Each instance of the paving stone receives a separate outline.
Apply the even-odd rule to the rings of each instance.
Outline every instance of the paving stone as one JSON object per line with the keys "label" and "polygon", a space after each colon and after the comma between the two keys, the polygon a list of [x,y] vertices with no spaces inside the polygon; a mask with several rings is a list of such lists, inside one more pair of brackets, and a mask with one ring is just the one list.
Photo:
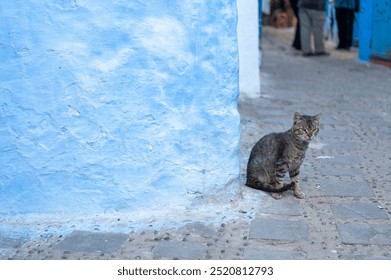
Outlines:
{"label": "paving stone", "polygon": [[261,209],[262,213],[269,214],[288,216],[299,216],[303,213],[301,213],[300,205],[300,201],[292,195],[286,194],[284,194],[284,198],[280,200],[276,200],[272,198],[261,207]]}
{"label": "paving stone", "polygon": [[214,227],[205,225],[204,223],[198,222],[192,222],[194,223],[189,223],[187,224],[182,228],[185,232],[193,234],[198,235],[205,238],[211,238],[216,236],[217,234],[217,232]]}
{"label": "paving stone", "polygon": [[176,241],[163,241],[158,244],[153,250],[154,258],[161,259],[176,259],[193,260],[197,260],[202,259],[205,249],[203,245],[199,244],[181,241]]}
{"label": "paving stone", "polygon": [[5,236],[0,235],[0,248],[16,248],[21,245],[25,242],[28,240],[25,238],[12,238]]}
{"label": "paving stone", "polygon": [[264,126],[272,128],[272,130],[276,132],[280,132],[285,128],[289,128],[292,124],[290,120],[288,121],[282,118],[271,119],[269,118],[267,119],[262,119],[262,123]]}
{"label": "paving stone", "polygon": [[324,148],[329,150],[344,151],[349,151],[349,152],[358,150],[357,149],[357,145],[355,143],[349,142],[330,142],[325,145]]}
{"label": "paving stone", "polygon": [[279,220],[262,218],[258,218],[251,223],[251,227],[249,237],[253,239],[265,239],[282,240],[293,241],[308,240],[309,234],[309,225],[301,221]]}
{"label": "paving stone", "polygon": [[373,189],[364,181],[358,181],[360,182],[352,181],[347,182],[339,181],[323,181],[319,183],[320,188],[316,189],[320,192],[315,196],[331,196],[354,197],[370,197],[374,196]]}
{"label": "paving stone", "polygon": [[9,259],[9,257],[15,254],[18,250],[18,248],[28,241],[28,237],[10,237],[1,233],[0,234],[0,260],[5,260]]}
{"label": "paving stone", "polygon": [[55,249],[60,250],[75,252],[84,252],[88,253],[97,252],[108,253],[112,253],[118,250],[124,243],[129,237],[127,234],[105,233],[99,233],[84,231],[74,231],[57,245],[56,244]]}
{"label": "paving stone", "polygon": [[389,138],[391,138],[391,130],[389,128],[383,127],[379,127],[377,133],[378,133],[380,137]]}
{"label": "paving stone", "polygon": [[349,114],[351,118],[356,119],[363,119],[372,121],[374,120],[378,120],[379,118],[380,117],[376,114],[371,112],[365,111],[352,111],[348,112],[348,116]]}
{"label": "paving stone", "polygon": [[326,155],[325,157],[317,159],[320,161],[321,161],[322,165],[336,165],[334,164],[342,165],[340,164],[346,165],[349,167],[353,167],[358,165],[359,163],[360,165],[360,161],[359,157],[352,155],[338,155],[335,154],[331,155]]}
{"label": "paving stone", "polygon": [[356,244],[369,245],[391,245],[391,225],[389,224],[336,224],[343,243],[352,245]]}
{"label": "paving stone", "polygon": [[331,206],[334,216],[338,218],[349,219],[362,219],[366,220],[377,219],[388,219],[388,216],[385,211],[379,208],[377,204],[371,203],[339,203],[337,204],[331,204]]}
{"label": "paving stone", "polygon": [[345,130],[320,130],[319,135],[319,137],[327,142],[328,139],[349,139],[349,140],[353,138],[353,134],[351,131]]}
{"label": "paving stone", "polygon": [[274,248],[264,248],[260,249],[246,248],[244,252],[243,260],[303,260],[307,259],[306,253],[302,252],[303,251],[289,250],[281,250]]}
{"label": "paving stone", "polygon": [[[343,127],[344,125],[343,120],[342,122],[340,118],[330,115],[326,114],[322,114],[321,118],[321,122],[320,123],[321,127],[324,126],[332,126]],[[328,129],[324,131],[328,131],[331,129]]]}
{"label": "paving stone", "polygon": [[328,167],[322,167],[324,166],[320,167],[320,172],[322,176],[338,176],[357,177],[363,177],[363,173],[362,173],[361,169],[355,168],[339,168],[341,167],[336,168]]}
{"label": "paving stone", "polygon": [[391,258],[391,256],[387,257],[388,256],[382,256],[368,255],[358,254],[356,255],[345,255],[343,258],[346,260],[390,260]]}

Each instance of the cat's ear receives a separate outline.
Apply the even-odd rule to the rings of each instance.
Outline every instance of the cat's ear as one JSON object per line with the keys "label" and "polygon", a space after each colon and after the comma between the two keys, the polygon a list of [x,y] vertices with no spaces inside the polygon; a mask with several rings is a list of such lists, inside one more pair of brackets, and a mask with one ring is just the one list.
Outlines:
{"label": "cat's ear", "polygon": [[295,123],[301,120],[302,120],[302,115],[300,113],[296,112],[294,114],[294,121]]}
{"label": "cat's ear", "polygon": [[315,121],[319,121],[322,114],[323,113],[320,113],[316,115],[311,118]]}

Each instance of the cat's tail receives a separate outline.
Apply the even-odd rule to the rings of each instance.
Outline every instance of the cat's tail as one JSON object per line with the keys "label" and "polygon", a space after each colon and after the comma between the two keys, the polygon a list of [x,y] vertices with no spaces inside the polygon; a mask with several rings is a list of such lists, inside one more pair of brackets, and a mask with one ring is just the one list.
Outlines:
{"label": "cat's tail", "polygon": [[247,180],[246,184],[247,186],[252,188],[261,190],[267,192],[278,193],[286,191],[293,188],[294,183],[292,183],[292,182],[288,184],[284,183],[282,188],[276,188],[271,185],[262,183],[258,180]]}

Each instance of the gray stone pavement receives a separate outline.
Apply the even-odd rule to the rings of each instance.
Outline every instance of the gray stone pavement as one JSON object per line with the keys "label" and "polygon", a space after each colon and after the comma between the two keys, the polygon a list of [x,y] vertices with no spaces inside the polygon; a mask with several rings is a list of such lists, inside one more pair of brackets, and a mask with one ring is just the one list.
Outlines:
{"label": "gray stone pavement", "polygon": [[[361,63],[356,60],[357,52],[336,52],[332,43],[328,43],[327,48],[331,53],[331,57],[303,57],[289,47],[292,30],[277,30],[265,27],[262,44],[263,62],[261,70],[261,95],[255,96],[241,95],[239,105],[242,132],[241,167],[241,186],[237,198],[229,204],[221,207],[221,212],[228,211],[237,213],[226,218],[189,220],[172,227],[118,233],[102,232],[97,228],[92,231],[76,230],[69,234],[50,235],[34,239],[0,236],[0,259],[252,259],[391,259],[391,86],[391,70],[382,66]],[[283,131],[290,128],[295,110],[305,114],[315,114],[322,112],[321,129],[317,140],[312,143],[302,167],[302,189],[308,196],[298,201],[289,190],[281,200],[275,200],[268,194],[244,186],[246,165],[250,149],[261,136],[273,131]]]}

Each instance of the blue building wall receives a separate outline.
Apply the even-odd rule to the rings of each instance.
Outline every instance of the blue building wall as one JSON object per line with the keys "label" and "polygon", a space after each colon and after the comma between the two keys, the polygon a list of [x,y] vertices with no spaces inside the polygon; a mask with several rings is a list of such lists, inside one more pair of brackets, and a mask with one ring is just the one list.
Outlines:
{"label": "blue building wall", "polygon": [[372,27],[373,23],[373,0],[360,0],[360,10],[358,14],[359,20],[359,51],[358,55],[360,60],[364,62],[368,62],[370,60],[371,52]]}
{"label": "blue building wall", "polygon": [[391,61],[391,6],[391,0],[373,0],[373,18],[372,33],[371,50],[371,54],[373,57]]}
{"label": "blue building wall", "polygon": [[206,203],[227,199],[235,194],[239,172],[239,116],[237,111],[238,85],[238,56],[236,32],[237,17],[235,0],[198,1],[194,0],[107,1],[83,0],[23,1],[14,0],[0,2],[0,185],[0,214],[3,218],[29,214],[48,216],[92,216],[109,211],[135,212],[141,210],[155,211],[184,209],[195,203]]}
{"label": "blue building wall", "polygon": [[389,31],[391,27],[391,4],[390,0],[360,0],[360,11],[358,15],[359,20],[358,24],[359,34],[359,59],[367,63],[372,58],[390,61],[391,59],[391,36]]}

